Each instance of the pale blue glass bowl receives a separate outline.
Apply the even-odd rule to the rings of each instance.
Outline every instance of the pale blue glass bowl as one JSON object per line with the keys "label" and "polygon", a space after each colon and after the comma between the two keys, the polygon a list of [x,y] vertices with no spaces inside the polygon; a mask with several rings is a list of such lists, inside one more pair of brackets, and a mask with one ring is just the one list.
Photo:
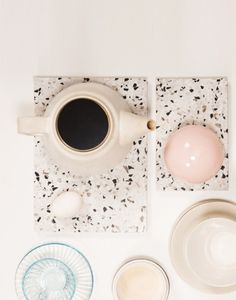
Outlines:
{"label": "pale blue glass bowl", "polygon": [[46,258],[37,261],[32,264],[26,272],[22,281],[22,287],[24,295],[27,300],[34,299],[38,299],[42,300],[46,299],[55,300],[73,299],[74,294],[75,292],[76,284],[74,275],[70,268],[61,261],[56,259],[50,258]]}
{"label": "pale blue glass bowl", "polygon": [[90,264],[83,254],[76,249],[65,244],[57,243],[51,243],[38,246],[25,255],[18,267],[16,273],[16,289],[19,299],[24,300],[86,300],[90,299],[94,284],[93,275]]}

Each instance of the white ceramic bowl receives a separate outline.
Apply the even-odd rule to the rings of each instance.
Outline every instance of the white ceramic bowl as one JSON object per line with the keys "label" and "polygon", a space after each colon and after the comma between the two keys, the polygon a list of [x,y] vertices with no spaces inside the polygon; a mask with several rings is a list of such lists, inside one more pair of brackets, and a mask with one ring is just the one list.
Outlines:
{"label": "white ceramic bowl", "polygon": [[206,292],[215,293],[226,293],[236,290],[236,204],[225,200],[207,200],[197,203],[185,211],[179,218],[173,229],[170,241],[170,253],[172,262],[179,276],[193,287]]}

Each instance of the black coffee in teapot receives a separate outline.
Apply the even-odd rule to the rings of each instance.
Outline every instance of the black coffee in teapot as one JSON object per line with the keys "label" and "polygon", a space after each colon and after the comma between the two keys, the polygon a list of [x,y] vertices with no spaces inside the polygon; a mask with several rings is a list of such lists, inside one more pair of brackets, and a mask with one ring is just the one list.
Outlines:
{"label": "black coffee in teapot", "polygon": [[63,142],[64,143],[71,148],[78,151],[90,151],[100,146],[104,141],[108,133],[109,127],[109,122],[108,117],[104,109],[95,101],[91,99],[85,98],[78,98],[80,99],[75,99],[67,103],[61,110],[58,115],[57,122],[57,129],[60,137]]}

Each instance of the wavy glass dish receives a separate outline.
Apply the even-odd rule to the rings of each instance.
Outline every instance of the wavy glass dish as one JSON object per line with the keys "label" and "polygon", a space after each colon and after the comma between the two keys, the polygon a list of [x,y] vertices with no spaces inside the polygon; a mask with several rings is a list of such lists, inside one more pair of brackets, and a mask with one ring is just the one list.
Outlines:
{"label": "wavy glass dish", "polygon": [[25,255],[17,268],[15,281],[16,285],[16,291],[19,299],[24,300],[86,300],[90,299],[93,287],[93,275],[91,267],[88,261],[83,254],[76,249],[68,245],[59,243],[51,243],[38,246]]}

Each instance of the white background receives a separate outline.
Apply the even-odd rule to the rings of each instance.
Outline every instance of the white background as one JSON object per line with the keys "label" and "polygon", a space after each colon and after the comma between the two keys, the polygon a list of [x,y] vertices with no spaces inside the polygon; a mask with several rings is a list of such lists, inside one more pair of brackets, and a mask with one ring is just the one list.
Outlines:
{"label": "white background", "polygon": [[[219,197],[235,200],[236,182],[235,164],[236,160],[236,145],[233,141],[236,107],[233,101],[236,93],[236,1],[215,0],[69,0],[0,0],[0,166],[0,183],[1,187],[0,210],[0,299],[12,300],[17,299],[14,289],[14,275],[17,264],[26,251],[37,243],[54,240],[64,241],[76,246],[87,256],[91,263],[95,274],[95,286],[92,300],[112,300],[111,283],[115,271],[124,260],[134,255],[150,255],[159,261],[166,270],[170,278],[171,286],[170,300],[192,299],[191,300],[235,299],[236,293],[219,296],[204,294],[193,289],[179,279],[172,267],[168,253],[168,240],[171,227],[180,213],[187,207],[196,201],[210,197]],[[16,116],[33,114],[33,92],[32,79],[33,75],[72,75],[118,76],[122,75],[147,76],[150,83],[150,108],[154,100],[154,77],[159,76],[228,76],[230,84],[231,172],[230,177],[231,183],[229,192],[195,192],[159,193],[155,191],[154,150],[150,151],[149,230],[148,234],[136,236],[123,235],[39,235],[33,231],[32,207],[33,203],[32,177],[33,171],[33,155],[32,138],[16,134]],[[150,139],[150,146],[153,145],[154,135]]]}

